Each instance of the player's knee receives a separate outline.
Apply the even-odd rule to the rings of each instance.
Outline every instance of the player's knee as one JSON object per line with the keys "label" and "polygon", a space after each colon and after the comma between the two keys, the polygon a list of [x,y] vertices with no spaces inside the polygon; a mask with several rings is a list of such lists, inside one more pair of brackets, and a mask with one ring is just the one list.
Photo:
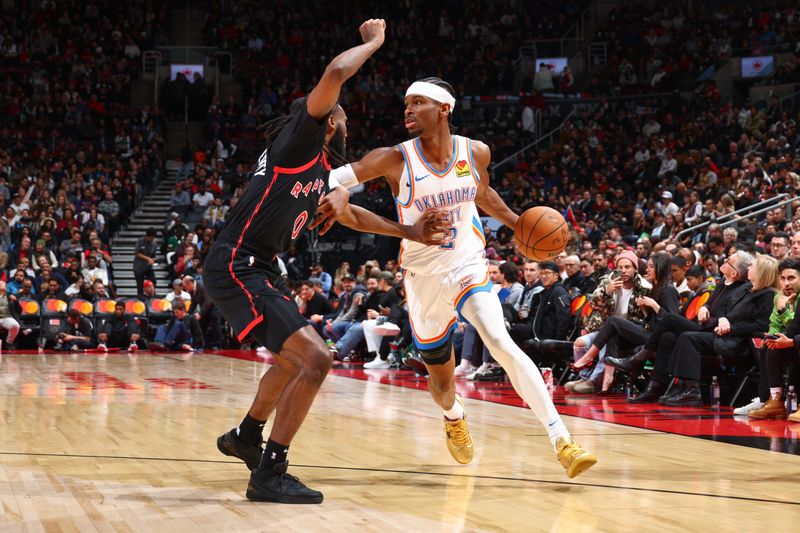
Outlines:
{"label": "player's knee", "polygon": [[320,383],[324,380],[332,365],[332,357],[329,350],[321,347],[316,347],[309,352],[308,356],[303,359],[302,372],[312,381]]}
{"label": "player's knee", "polygon": [[489,349],[491,353],[493,351],[508,351],[510,348],[509,343],[513,344],[506,330],[499,331],[493,330],[487,330],[485,334],[481,334],[481,338]]}
{"label": "player's knee", "polygon": [[579,338],[573,342],[573,349],[581,349],[586,348],[586,343],[584,339],[583,338]]}
{"label": "player's knee", "polygon": [[420,349],[420,356],[427,365],[432,365],[437,366],[446,364],[450,360],[452,352],[453,340],[452,335],[450,335],[445,343],[440,346],[432,348]]}

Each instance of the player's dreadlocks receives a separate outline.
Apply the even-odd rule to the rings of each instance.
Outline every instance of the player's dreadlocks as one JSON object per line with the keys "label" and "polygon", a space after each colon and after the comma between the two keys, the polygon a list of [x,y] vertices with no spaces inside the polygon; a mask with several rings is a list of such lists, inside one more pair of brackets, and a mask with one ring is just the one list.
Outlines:
{"label": "player's dreadlocks", "polygon": [[[267,147],[272,143],[280,132],[290,120],[293,115],[300,112],[305,107],[306,97],[302,97],[293,101],[290,107],[289,113],[270,120],[258,126],[257,130],[264,130],[264,142]],[[337,166],[345,165],[349,162],[344,154],[340,153],[330,144],[326,144],[326,148],[331,163]],[[337,103],[333,108],[328,116],[325,117],[324,121],[341,106]]]}

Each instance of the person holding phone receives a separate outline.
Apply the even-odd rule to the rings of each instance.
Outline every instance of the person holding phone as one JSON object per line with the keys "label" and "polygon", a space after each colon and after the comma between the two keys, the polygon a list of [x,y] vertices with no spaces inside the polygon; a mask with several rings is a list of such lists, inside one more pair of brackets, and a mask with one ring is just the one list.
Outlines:
{"label": "person holding phone", "polygon": [[628,373],[639,374],[648,359],[655,358],[654,369],[646,389],[639,395],[629,399],[629,403],[644,403],[658,401],[666,391],[669,380],[668,376],[672,356],[678,337],[684,332],[713,331],[729,311],[731,302],[740,300],[747,289],[746,285],[749,267],[753,264],[754,258],[750,253],[739,251],[728,258],[720,268],[723,278],[704,306],[699,309],[696,322],[678,314],[669,315],[659,322],[651,332],[642,349],[631,357],[625,358],[615,356],[606,358],[607,364]]}
{"label": "person holding phone", "polygon": [[[607,353],[617,354],[622,350],[643,344],[647,338],[647,333],[658,320],[669,314],[677,313],[679,306],[678,294],[672,283],[670,258],[668,254],[658,253],[651,256],[647,263],[646,280],[635,270],[639,258],[631,251],[624,251],[617,256],[616,263],[617,270],[613,271],[608,281],[601,290],[606,296],[611,295],[611,303],[606,302],[606,307],[613,306],[613,312],[603,321],[602,325],[591,340],[591,347],[573,365],[574,370],[590,369],[599,358],[601,350],[605,348]],[[607,372],[604,364],[603,369],[592,372],[586,383],[579,383],[573,386],[573,391],[577,393],[592,393],[596,391],[598,383],[602,378],[601,393],[609,391],[613,382],[613,369]],[[584,345],[589,343],[584,339]]]}

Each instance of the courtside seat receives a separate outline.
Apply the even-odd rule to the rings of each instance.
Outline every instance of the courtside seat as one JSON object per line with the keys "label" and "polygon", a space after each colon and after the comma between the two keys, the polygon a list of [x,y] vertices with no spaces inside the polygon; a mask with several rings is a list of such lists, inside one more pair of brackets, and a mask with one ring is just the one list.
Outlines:
{"label": "courtside seat", "polygon": [[125,301],[125,316],[129,317],[134,319],[140,332],[143,334],[147,332],[149,322],[147,306],[145,302],[137,298],[130,298]]}
{"label": "courtside seat", "polygon": [[68,307],[67,302],[57,299],[46,299],[42,302],[41,311],[42,322],[41,333],[42,337],[47,341],[56,342],[59,333],[66,331],[66,314]]}
{"label": "courtside seat", "polygon": [[95,331],[99,331],[103,325],[114,313],[116,304],[115,300],[111,299],[103,299],[95,302],[94,307],[94,321]]}

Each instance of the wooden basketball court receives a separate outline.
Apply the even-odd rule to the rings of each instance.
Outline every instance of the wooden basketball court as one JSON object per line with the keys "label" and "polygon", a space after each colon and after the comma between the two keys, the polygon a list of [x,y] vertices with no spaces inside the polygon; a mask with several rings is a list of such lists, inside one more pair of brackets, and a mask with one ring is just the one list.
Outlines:
{"label": "wooden basketball court", "polygon": [[[326,495],[322,505],[298,506],[251,503],[244,496],[249,473],[243,464],[217,452],[215,438],[238,423],[248,407],[266,364],[246,352],[221,355],[141,355],[2,354],[0,363],[0,531],[436,531],[792,531],[800,514],[800,456],[566,415],[575,439],[601,458],[596,467],[574,480],[567,480],[542,429],[527,409],[481,400],[465,400],[477,456],[471,465],[458,466],[446,451],[440,414],[424,389],[424,380],[413,378],[411,386],[394,386],[388,371],[329,376],[290,452],[291,472]],[[764,434],[796,445],[797,434],[783,425]]]}

